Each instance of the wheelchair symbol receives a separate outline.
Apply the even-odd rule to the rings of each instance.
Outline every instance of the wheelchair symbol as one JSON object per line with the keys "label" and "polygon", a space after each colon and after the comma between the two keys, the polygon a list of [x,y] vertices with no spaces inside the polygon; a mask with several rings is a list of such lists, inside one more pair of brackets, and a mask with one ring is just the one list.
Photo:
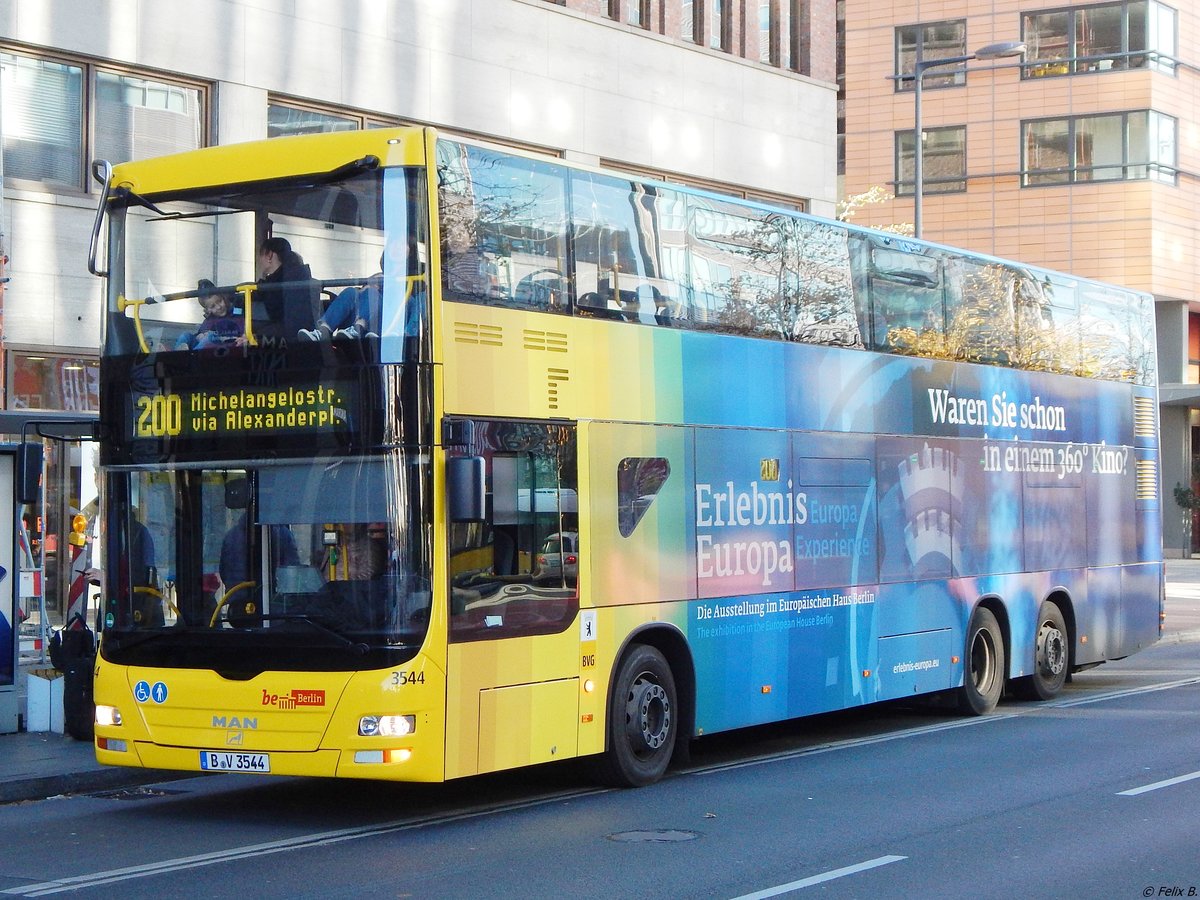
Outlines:
{"label": "wheelchair symbol", "polygon": [[149,684],[145,681],[139,681],[134,688],[134,692],[135,700],[140,703],[147,702],[150,698],[151,694]]}

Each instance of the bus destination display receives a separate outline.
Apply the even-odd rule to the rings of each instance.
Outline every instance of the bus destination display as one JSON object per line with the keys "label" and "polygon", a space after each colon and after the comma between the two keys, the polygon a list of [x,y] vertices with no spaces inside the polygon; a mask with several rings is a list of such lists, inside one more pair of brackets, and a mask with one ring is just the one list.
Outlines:
{"label": "bus destination display", "polygon": [[335,382],[304,388],[289,387],[274,389],[237,388],[188,390],[139,394],[133,397],[130,439],[181,438],[273,434],[324,434],[347,429],[350,420],[349,407],[354,398],[344,383]]}

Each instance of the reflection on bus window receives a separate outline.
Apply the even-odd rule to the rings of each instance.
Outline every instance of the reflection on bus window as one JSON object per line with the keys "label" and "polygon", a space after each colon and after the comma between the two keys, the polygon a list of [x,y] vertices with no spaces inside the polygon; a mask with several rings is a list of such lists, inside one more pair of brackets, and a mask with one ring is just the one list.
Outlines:
{"label": "reflection on bus window", "polygon": [[578,608],[577,582],[580,565],[575,433],[573,427],[538,423],[469,421],[469,442],[454,453],[484,459],[488,496],[485,521],[452,525],[450,555],[451,601],[451,635],[454,640],[480,640],[520,634],[555,633],[569,626]]}
{"label": "reflection on bus window", "polygon": [[571,180],[574,260],[579,313],[646,324],[672,324],[684,317],[685,278],[682,237],[678,222],[682,199],[676,192],[661,187],[600,175],[573,173]]}
{"label": "reflection on bus window", "polygon": [[439,199],[444,292],[448,298],[533,308],[545,311],[567,312],[569,308],[566,257],[566,171],[562,167],[450,142],[438,144]]}
{"label": "reflection on bus window", "polygon": [[944,355],[945,322],[939,259],[924,255],[917,249],[877,246],[872,248],[870,288],[874,345],[882,349],[933,356]]}
{"label": "reflection on bus window", "polygon": [[[122,627],[153,628],[165,626],[198,629],[311,629],[331,637],[353,635],[371,644],[418,640],[424,635],[431,601],[427,537],[416,516],[426,495],[427,464],[417,457],[396,456],[308,462],[243,469],[143,473],[132,480],[134,499],[121,533],[127,550],[121,576],[133,589],[129,608],[121,611]],[[182,534],[201,536],[200,541],[178,540]],[[118,597],[129,596],[118,584]]]}

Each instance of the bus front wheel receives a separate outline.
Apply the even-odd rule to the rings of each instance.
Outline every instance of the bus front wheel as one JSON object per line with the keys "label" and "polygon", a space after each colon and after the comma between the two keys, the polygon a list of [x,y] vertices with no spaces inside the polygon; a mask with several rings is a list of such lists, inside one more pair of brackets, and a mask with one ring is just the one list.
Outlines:
{"label": "bus front wheel", "polygon": [[607,750],[597,761],[597,774],[604,783],[620,787],[638,787],[650,784],[661,778],[670,762],[678,726],[676,686],[670,667],[662,653],[649,645],[635,645],[624,658],[614,680],[608,727]]}
{"label": "bus front wheel", "polygon": [[958,693],[958,705],[961,712],[967,715],[980,716],[991,712],[999,701],[1005,682],[1005,653],[1003,639],[999,625],[994,615],[985,608],[979,606],[972,615],[967,633],[964,658],[964,682]]}
{"label": "bus front wheel", "polygon": [[1035,638],[1035,654],[1034,673],[1014,680],[1012,684],[1014,692],[1018,697],[1028,700],[1049,700],[1058,695],[1065,684],[1069,669],[1069,657],[1068,632],[1062,612],[1056,604],[1048,601],[1042,603],[1039,612],[1037,632]]}

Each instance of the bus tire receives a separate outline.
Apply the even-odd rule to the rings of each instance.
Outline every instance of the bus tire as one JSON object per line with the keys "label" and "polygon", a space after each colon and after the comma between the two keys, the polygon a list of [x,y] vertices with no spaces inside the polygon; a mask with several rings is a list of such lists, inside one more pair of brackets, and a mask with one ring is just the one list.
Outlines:
{"label": "bus tire", "polygon": [[958,691],[958,705],[960,712],[966,715],[981,716],[990,713],[996,706],[1002,693],[1005,681],[1005,654],[1003,638],[999,625],[994,615],[984,607],[978,607],[971,616],[966,638],[964,652],[964,684]]}
{"label": "bus tire", "polygon": [[1069,639],[1064,617],[1059,607],[1054,602],[1046,601],[1041,604],[1035,641],[1034,674],[1012,680],[1013,691],[1019,698],[1029,700],[1050,700],[1061,692],[1069,673]]}
{"label": "bus tire", "polygon": [[665,772],[672,757],[678,725],[677,691],[673,675],[664,655],[654,647],[639,644],[632,646],[622,661],[613,683],[606,750],[596,761],[596,774],[603,783],[617,787],[641,787],[659,780]]}

